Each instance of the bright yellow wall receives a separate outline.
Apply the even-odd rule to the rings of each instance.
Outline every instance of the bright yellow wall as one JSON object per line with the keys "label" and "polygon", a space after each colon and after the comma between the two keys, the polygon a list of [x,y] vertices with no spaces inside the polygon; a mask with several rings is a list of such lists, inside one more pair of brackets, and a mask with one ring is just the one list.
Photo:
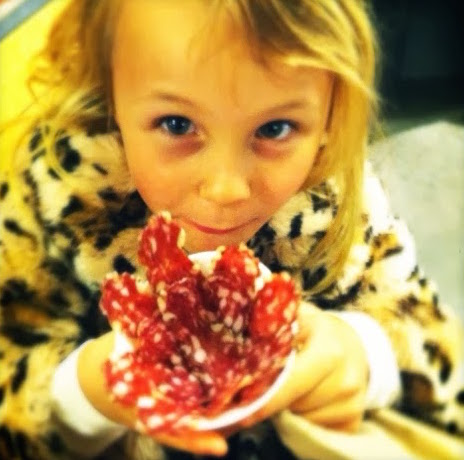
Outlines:
{"label": "bright yellow wall", "polygon": [[[39,10],[10,33],[0,40],[0,127],[6,121],[19,114],[30,104],[30,98],[25,85],[29,60],[43,45],[49,28],[53,20],[69,0],[52,0]],[[5,156],[4,152],[11,146],[14,136],[13,131],[9,131],[0,137],[0,167]]]}

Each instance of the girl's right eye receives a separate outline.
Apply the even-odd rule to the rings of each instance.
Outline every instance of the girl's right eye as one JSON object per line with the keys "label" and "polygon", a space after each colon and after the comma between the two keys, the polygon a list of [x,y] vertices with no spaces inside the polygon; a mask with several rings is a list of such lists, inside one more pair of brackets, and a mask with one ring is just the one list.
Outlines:
{"label": "girl's right eye", "polygon": [[154,127],[159,128],[165,131],[170,135],[175,136],[182,136],[191,133],[195,131],[194,126],[192,121],[185,117],[181,116],[174,115],[172,116],[167,116],[160,118],[154,122]]}

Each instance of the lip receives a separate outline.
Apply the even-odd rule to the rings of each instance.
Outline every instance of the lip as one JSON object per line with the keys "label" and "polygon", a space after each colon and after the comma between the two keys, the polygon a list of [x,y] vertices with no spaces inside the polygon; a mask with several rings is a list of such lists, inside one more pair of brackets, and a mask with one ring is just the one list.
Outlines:
{"label": "lip", "polygon": [[243,228],[248,225],[256,219],[251,220],[242,224],[225,228],[219,228],[206,226],[189,219],[183,218],[182,220],[191,226],[199,230],[204,233],[218,235],[222,235],[234,232]]}

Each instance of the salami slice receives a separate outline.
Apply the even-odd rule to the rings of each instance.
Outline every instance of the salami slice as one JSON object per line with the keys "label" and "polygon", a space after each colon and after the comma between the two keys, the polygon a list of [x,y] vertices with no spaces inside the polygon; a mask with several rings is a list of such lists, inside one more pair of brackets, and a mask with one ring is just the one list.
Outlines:
{"label": "salami slice", "polygon": [[265,283],[262,289],[258,292],[254,306],[251,312],[251,319],[250,330],[252,335],[256,337],[270,337],[278,335],[286,329],[289,329],[296,314],[297,297],[293,281],[287,274],[275,274],[273,278]]}
{"label": "salami slice", "polygon": [[126,273],[108,275],[102,283],[101,309],[106,314],[111,325],[129,338],[134,347],[121,356],[113,356],[106,362],[104,371],[108,388],[114,399],[122,404],[136,408],[138,415],[138,429],[149,433],[181,431],[189,427],[196,418],[211,418],[231,408],[249,403],[264,393],[280,372],[292,348],[293,335],[291,326],[295,319],[298,296],[293,282],[288,275],[272,275],[261,288],[257,288],[257,279],[261,275],[259,261],[245,245],[218,248],[208,270],[201,271],[198,265],[192,262],[182,248],[184,231],[165,212],[151,218],[141,234],[138,256],[140,261],[145,267],[147,280],[142,280]]}
{"label": "salami slice", "polygon": [[151,218],[141,234],[138,255],[140,261],[146,268],[148,281],[156,288],[160,282],[162,286],[191,273],[193,264],[183,250],[182,247],[184,243],[184,231],[177,225],[172,222],[169,214],[165,212]]}
{"label": "salami slice", "polygon": [[194,273],[192,276],[184,276],[166,285],[165,311],[163,313],[163,318],[171,327],[175,329],[179,326],[185,327],[190,331],[197,334],[208,326],[208,319],[205,314],[199,315],[199,311],[204,312],[204,301],[201,289],[203,278]]}
{"label": "salami slice", "polygon": [[220,273],[216,274],[213,273],[204,280],[202,285],[203,295],[205,302],[205,308],[215,315],[210,317],[219,325],[215,327],[223,326],[237,334],[243,334],[248,326],[250,315],[250,305],[252,301],[252,294],[248,288],[243,284],[238,276],[232,276]]}
{"label": "salami slice", "polygon": [[225,277],[229,277],[240,280],[242,286],[248,290],[253,291],[255,281],[260,274],[259,265],[259,261],[254,255],[252,251],[243,244],[236,246],[230,246],[219,249],[220,257],[215,263],[213,270],[214,274],[221,274]]}
{"label": "salami slice", "polygon": [[127,273],[118,274],[112,273],[105,278],[102,285],[101,292],[100,308],[107,316],[109,321],[114,328],[120,329],[129,337],[135,338],[141,333],[141,329],[159,317],[159,313],[156,302],[149,284],[145,281],[139,279],[134,276]]}

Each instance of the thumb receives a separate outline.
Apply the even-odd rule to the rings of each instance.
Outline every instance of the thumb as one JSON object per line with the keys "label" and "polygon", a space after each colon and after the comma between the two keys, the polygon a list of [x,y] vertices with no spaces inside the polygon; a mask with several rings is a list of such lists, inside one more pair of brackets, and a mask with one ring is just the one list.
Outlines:
{"label": "thumb", "polygon": [[334,362],[330,359],[326,359],[326,354],[324,350],[325,341],[317,340],[317,333],[319,320],[324,313],[311,304],[303,303],[299,306],[298,319],[298,331],[295,339],[296,345],[295,358],[290,365],[288,376],[281,387],[266,405],[242,422],[242,426],[250,426],[290,406],[292,402],[302,397],[316,387],[332,373]]}

